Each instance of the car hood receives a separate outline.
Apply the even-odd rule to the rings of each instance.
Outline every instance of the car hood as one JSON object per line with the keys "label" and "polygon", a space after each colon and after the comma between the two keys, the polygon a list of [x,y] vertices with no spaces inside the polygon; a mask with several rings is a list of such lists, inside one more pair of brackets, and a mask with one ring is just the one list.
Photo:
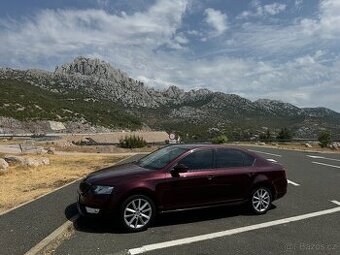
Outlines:
{"label": "car hood", "polygon": [[146,173],[150,173],[152,171],[141,167],[133,163],[128,163],[130,164],[125,164],[121,165],[113,166],[94,172],[87,176],[85,180],[90,183],[93,184],[109,184],[116,179],[122,179],[118,177],[124,177],[124,180],[127,180],[133,177],[135,177]]}

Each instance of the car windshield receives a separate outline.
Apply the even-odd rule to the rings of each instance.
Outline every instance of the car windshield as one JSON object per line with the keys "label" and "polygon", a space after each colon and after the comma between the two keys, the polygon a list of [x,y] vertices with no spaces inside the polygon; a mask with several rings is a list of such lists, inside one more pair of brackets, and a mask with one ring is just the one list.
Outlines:
{"label": "car windshield", "polygon": [[173,160],[184,152],[188,150],[187,148],[184,148],[172,146],[168,146],[168,147],[163,148],[152,153],[144,157],[137,162],[137,165],[144,168],[155,170],[161,169]]}

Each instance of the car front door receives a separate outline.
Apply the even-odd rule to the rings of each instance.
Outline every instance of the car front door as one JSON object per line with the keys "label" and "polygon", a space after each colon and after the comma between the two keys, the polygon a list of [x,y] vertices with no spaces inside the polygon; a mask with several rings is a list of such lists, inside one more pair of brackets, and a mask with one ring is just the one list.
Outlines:
{"label": "car front door", "polygon": [[188,155],[185,156],[176,163],[187,167],[186,172],[175,175],[169,171],[167,174],[165,183],[162,184],[162,193],[161,198],[165,210],[176,209],[199,206],[210,203],[211,199],[211,192],[210,188],[211,184],[211,171],[213,167],[213,149],[199,149],[194,151],[190,151]]}

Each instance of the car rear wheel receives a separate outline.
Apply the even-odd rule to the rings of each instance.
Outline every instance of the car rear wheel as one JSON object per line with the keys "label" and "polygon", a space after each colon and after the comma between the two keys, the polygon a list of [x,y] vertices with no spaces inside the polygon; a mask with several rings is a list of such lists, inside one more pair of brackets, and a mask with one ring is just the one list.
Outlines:
{"label": "car rear wheel", "polygon": [[264,187],[259,187],[255,189],[254,189],[251,195],[250,204],[250,206],[252,210],[255,214],[265,214],[270,208],[272,200],[272,196],[270,191],[268,188]]}
{"label": "car rear wheel", "polygon": [[123,202],[121,210],[121,220],[123,227],[127,230],[131,232],[136,232],[145,230],[149,227],[154,217],[155,213],[155,206],[152,200],[146,196],[142,195],[135,195],[128,198]]}

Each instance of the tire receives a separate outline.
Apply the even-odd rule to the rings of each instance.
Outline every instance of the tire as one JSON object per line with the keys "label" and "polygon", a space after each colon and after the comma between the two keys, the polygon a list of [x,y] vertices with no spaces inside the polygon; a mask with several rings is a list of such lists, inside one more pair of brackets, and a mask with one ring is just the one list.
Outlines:
{"label": "tire", "polygon": [[156,213],[155,206],[154,202],[148,197],[143,195],[134,195],[127,198],[122,204],[120,212],[120,221],[123,228],[129,232],[137,232],[145,230],[150,226],[153,220]]}
{"label": "tire", "polygon": [[261,186],[254,189],[251,194],[250,201],[249,200],[250,207],[253,213],[258,215],[263,214],[264,214],[270,209],[272,201],[272,196],[271,192],[268,188]]}

